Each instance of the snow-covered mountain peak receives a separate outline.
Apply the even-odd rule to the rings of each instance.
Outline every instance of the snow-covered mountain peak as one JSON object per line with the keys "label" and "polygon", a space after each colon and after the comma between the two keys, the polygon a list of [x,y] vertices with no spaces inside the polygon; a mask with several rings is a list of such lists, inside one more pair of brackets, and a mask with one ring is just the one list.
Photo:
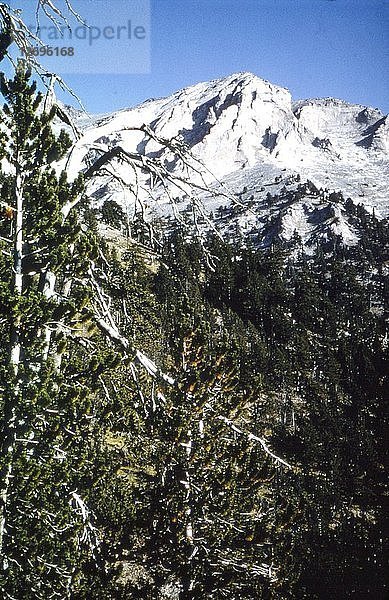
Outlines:
{"label": "snow-covered mountain peak", "polygon": [[209,167],[212,162],[211,171],[218,179],[240,168],[250,167],[272,155],[289,157],[291,153],[296,153],[304,130],[292,112],[291,96],[288,90],[272,84],[250,73],[237,73],[230,76],[184,88],[171,96],[142,104],[132,109],[128,109],[95,119],[85,131],[82,145],[85,150],[88,145],[105,144],[106,148],[121,143],[128,151],[136,151],[153,156],[160,151],[157,142],[134,129],[146,123],[157,136],[167,139],[181,139],[191,150],[195,156]]}
{"label": "snow-covered mountain peak", "polygon": [[[83,133],[66,164],[71,176],[105,152],[117,146],[128,152],[159,160],[161,165],[174,176],[191,179],[193,183],[219,186],[220,183],[249,207],[248,213],[226,212],[225,198],[204,195],[205,213],[219,213],[223,228],[230,228],[231,218],[242,232],[261,230],[289,239],[295,230],[311,243],[318,232],[331,230],[333,235],[340,235],[350,243],[355,236],[342,209],[333,205],[330,192],[343,192],[344,198],[350,197],[354,203],[374,207],[378,216],[388,213],[389,165],[389,125],[386,117],[377,109],[332,98],[322,98],[292,102],[290,92],[251,73],[244,72],[187,87],[167,97],[147,101],[133,108],[126,109],[79,123]],[[166,188],[154,185],[153,179],[140,170],[136,174],[129,164],[118,161],[114,166],[115,173],[125,182],[139,190],[150,212],[166,218],[171,212],[170,195],[184,211],[189,208],[191,191],[188,186]],[[129,194],[108,176],[97,178],[89,192],[101,203],[110,198],[127,209]],[[177,158],[170,149],[160,143],[161,139],[181,142],[197,172],[189,171],[183,161]]]}
{"label": "snow-covered mountain peak", "polygon": [[250,72],[239,72],[209,81],[202,82],[183,88],[171,96],[173,98],[179,98],[185,96],[192,96],[206,100],[217,95],[223,95],[223,92],[232,94],[249,92],[255,90],[260,94],[269,94],[269,92],[273,94],[288,92],[285,88],[280,87]]}
{"label": "snow-covered mountain peak", "polygon": [[384,116],[379,110],[357,104],[351,104],[339,99],[331,98],[321,98],[298,101],[293,104],[293,111],[297,119],[313,133],[320,135],[333,134],[336,129],[340,134],[354,138],[359,138],[365,134],[366,128],[371,127]]}

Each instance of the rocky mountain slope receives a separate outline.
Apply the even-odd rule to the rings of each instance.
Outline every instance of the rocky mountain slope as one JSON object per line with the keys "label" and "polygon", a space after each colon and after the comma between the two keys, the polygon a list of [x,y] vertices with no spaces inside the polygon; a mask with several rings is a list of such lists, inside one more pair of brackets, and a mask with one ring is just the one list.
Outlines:
{"label": "rocky mountain slope", "polygon": [[[178,184],[158,185],[139,168],[118,161],[89,187],[89,191],[99,207],[109,200],[117,202],[132,219],[136,211],[135,194],[150,219],[168,220],[176,210],[185,216],[192,212],[193,204],[201,208],[196,224],[199,228],[213,226],[232,235],[251,235],[260,244],[268,244],[274,236],[287,240],[298,233],[306,246],[313,245],[316,236],[342,236],[345,243],[353,244],[359,235],[344,206],[347,197],[384,217],[388,211],[389,163],[388,159],[389,133],[387,118],[379,110],[330,98],[293,102],[289,91],[268,82],[250,73],[238,73],[225,78],[188,87],[166,98],[148,101],[136,107],[89,119],[84,116],[77,118],[81,135],[67,163],[68,171],[72,174],[87,166],[104,153],[118,146],[129,152],[156,159],[168,173],[179,178]],[[160,140],[172,140],[191,155],[187,162],[162,145]],[[194,190],[181,181],[188,178],[200,187]],[[212,194],[201,190],[206,185],[214,189]]]}

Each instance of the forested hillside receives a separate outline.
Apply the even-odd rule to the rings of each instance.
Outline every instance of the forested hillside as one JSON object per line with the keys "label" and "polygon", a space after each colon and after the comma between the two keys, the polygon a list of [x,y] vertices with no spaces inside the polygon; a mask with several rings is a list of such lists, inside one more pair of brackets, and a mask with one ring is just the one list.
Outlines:
{"label": "forested hillside", "polygon": [[1,447],[0,452],[0,592],[5,599],[226,599],[384,599],[387,593],[385,532],[387,403],[387,296],[388,224],[349,200],[347,210],[358,225],[358,242],[349,248],[339,236],[331,245],[320,240],[307,256],[297,236],[286,245],[275,238],[268,249],[249,239],[225,240],[214,232],[200,238],[179,223],[161,231],[153,248],[122,232],[119,212],[102,215],[117,227],[116,242],[102,237],[100,218],[84,189],[92,167],[71,181],[57,166],[72,144],[66,133],[53,134],[56,107],[46,111],[23,61],[12,79],[0,79],[5,104],[1,111],[0,334]]}
{"label": "forested hillside", "polygon": [[[207,257],[196,242],[186,243],[179,231],[167,240],[157,267],[147,267],[134,249],[123,255],[109,276],[111,292],[124,327],[174,376],[176,383],[162,390],[132,387],[105,379],[111,396],[121,400],[115,418],[121,425],[111,427],[107,453],[118,462],[118,475],[103,504],[105,515],[118,515],[117,496],[131,511],[130,521],[118,526],[108,549],[116,548],[128,570],[125,597],[159,597],[155,589],[169,581],[191,586],[183,598],[385,598],[384,498],[385,359],[385,331],[384,318],[385,278],[380,274],[381,250],[372,251],[374,258],[366,259],[377,235],[384,248],[386,235],[380,223],[370,217],[363,247],[332,256],[320,252],[308,261],[304,256],[292,258],[279,248],[267,252],[232,247],[214,239],[209,240]],[[136,577],[130,567],[138,562],[140,553],[144,560]]]}

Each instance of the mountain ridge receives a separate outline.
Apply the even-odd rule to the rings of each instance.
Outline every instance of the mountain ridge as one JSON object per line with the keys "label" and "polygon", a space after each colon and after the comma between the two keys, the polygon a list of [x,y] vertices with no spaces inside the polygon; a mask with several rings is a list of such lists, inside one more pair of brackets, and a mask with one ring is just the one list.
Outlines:
{"label": "mountain ridge", "polygon": [[[152,159],[158,159],[168,172],[181,178],[188,177],[187,166],[159,141],[172,139],[188,150],[196,166],[190,178],[197,184],[203,183],[217,191],[222,186],[228,187],[230,195],[255,204],[257,215],[253,228],[266,229],[268,223],[264,206],[268,192],[278,197],[282,188],[297,189],[297,176],[300,182],[309,181],[319,190],[326,190],[318,197],[321,203],[327,201],[331,192],[341,192],[355,203],[361,203],[381,217],[388,214],[389,163],[388,159],[389,131],[386,117],[378,109],[333,98],[293,100],[289,91],[249,72],[239,72],[223,78],[188,86],[164,98],[146,101],[134,107],[94,118],[87,125],[85,119],[80,120],[81,135],[67,164],[70,175],[75,174],[102,153],[120,145],[126,152],[135,152]],[[149,218],[169,219],[173,211],[166,189],[162,186],[154,188],[150,179],[138,173],[142,200],[146,205]],[[116,202],[128,212],[128,198],[108,176],[90,186],[90,194],[99,200],[98,204],[108,199]],[[187,185],[179,189],[169,184],[169,194],[176,198],[181,212],[189,209],[191,192]],[[131,187],[134,183],[134,173],[128,166],[117,163],[114,171]],[[207,215],[218,209],[211,194],[202,193],[199,198]],[[307,210],[299,208],[308,215],[305,220],[301,215],[295,224],[298,234],[305,230],[311,219],[310,210],[316,210],[314,205]],[[346,240],[356,239],[348,226]],[[246,188],[247,195],[240,193]],[[313,198],[307,198],[308,205]]]}

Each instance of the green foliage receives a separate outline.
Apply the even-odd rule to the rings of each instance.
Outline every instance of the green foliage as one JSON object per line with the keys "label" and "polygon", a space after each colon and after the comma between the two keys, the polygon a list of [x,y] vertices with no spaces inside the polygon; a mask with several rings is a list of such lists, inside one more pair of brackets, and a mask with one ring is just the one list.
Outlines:
{"label": "green foliage", "polygon": [[[5,526],[2,538],[2,567],[0,585],[2,597],[47,598],[54,596],[68,597],[73,586],[82,586],[85,579],[82,568],[93,560],[91,548],[97,548],[98,534],[84,517],[82,501],[88,502],[89,487],[80,488],[91,463],[91,446],[84,442],[92,435],[91,416],[95,409],[93,356],[87,354],[82,343],[86,326],[92,315],[90,305],[91,289],[85,278],[91,261],[96,255],[96,239],[81,229],[78,215],[82,202],[83,182],[81,177],[69,183],[64,172],[57,176],[51,165],[66,153],[70,141],[63,132],[56,137],[49,126],[55,114],[42,112],[41,96],[35,92],[35,84],[29,84],[29,74],[20,62],[14,80],[1,79],[1,90],[6,102],[2,114],[5,130],[3,153],[10,167],[0,178],[2,202],[13,209],[4,215],[0,224],[2,238],[0,300],[2,344],[0,378],[1,398],[1,508]],[[98,366],[102,369],[112,367],[112,361],[101,346]],[[66,217],[65,212],[67,206],[76,205]],[[73,494],[80,490],[81,505]],[[22,254],[17,245],[22,238]],[[15,283],[18,276],[22,285]]]}
{"label": "green foliage", "polygon": [[113,227],[120,230],[122,229],[126,222],[126,216],[122,208],[118,203],[113,200],[106,200],[103,205],[101,211],[101,215],[104,222]]}
{"label": "green foliage", "polygon": [[[272,598],[383,597],[383,469],[384,325],[381,315],[370,311],[371,286],[379,293],[373,281],[366,286],[348,256],[323,261],[321,253],[309,260],[288,258],[284,253],[234,249],[214,239],[208,242],[215,270],[197,244],[186,243],[177,232],[166,243],[157,274],[130,252],[111,272],[111,294],[118,310],[125,305],[126,319],[123,323],[175,378],[174,387],[155,385],[138,371],[136,380],[126,377],[126,367],[115,377],[115,387],[107,380],[118,406],[108,438],[108,455],[118,461],[117,476],[105,487],[101,509],[106,518],[110,552],[114,552],[123,570],[111,597],[157,598],[169,584],[177,598]],[[244,434],[250,432],[267,439],[275,453],[287,459],[295,469],[280,469],[253,439]],[[255,566],[271,563],[274,580]],[[229,429],[219,416],[229,419],[242,433]],[[193,528],[193,541],[188,536],[188,524]],[[382,292],[376,304],[382,306]]]}
{"label": "green foliage", "polygon": [[[334,242],[331,255],[322,246],[310,257],[292,255],[279,249],[263,251],[226,245],[217,238],[209,238],[206,253],[198,242],[188,242],[178,229],[166,240],[159,258],[136,243],[120,254],[97,238],[95,216],[83,199],[83,178],[70,182],[51,168],[68,147],[66,135],[54,136],[49,125],[54,115],[40,112],[40,99],[21,66],[12,82],[1,80],[6,103],[3,113],[7,127],[1,150],[14,170],[0,173],[2,200],[7,209],[0,220],[0,328],[4,342],[0,349],[0,378],[3,440],[0,469],[4,475],[12,462],[12,476],[7,490],[5,556],[0,588],[4,598],[71,598],[75,600],[150,598],[273,599],[383,598],[385,593],[383,532],[385,489],[383,446],[385,437],[385,297],[387,286],[384,271],[386,225],[348,201],[346,208],[361,226],[361,243],[350,250]],[[151,376],[131,356],[118,354],[110,340],[96,332],[97,317],[105,312],[96,301],[96,284],[122,334],[154,360],[174,381]],[[15,285],[15,248],[5,240],[15,240],[15,181],[18,173],[24,183],[22,293]],[[17,370],[9,357],[16,337],[22,351]],[[107,204],[106,220],[114,224],[116,206]],[[93,263],[95,283],[88,277]]]}

